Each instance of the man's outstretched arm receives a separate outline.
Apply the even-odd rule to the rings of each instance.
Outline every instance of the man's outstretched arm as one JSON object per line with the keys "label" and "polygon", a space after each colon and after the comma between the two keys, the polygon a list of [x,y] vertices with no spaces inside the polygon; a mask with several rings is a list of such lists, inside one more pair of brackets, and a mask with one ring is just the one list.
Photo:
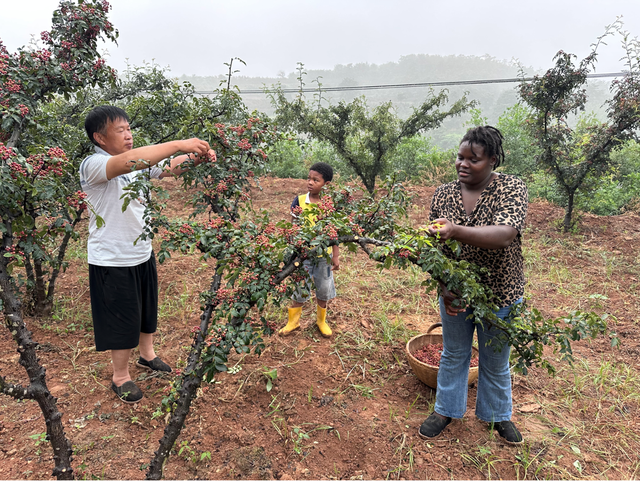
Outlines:
{"label": "man's outstretched arm", "polygon": [[[116,177],[130,172],[133,170],[140,170],[154,165],[178,152],[183,152],[187,154],[196,154],[205,158],[210,150],[209,144],[205,141],[195,138],[190,139],[173,141],[160,144],[136,148],[120,154],[111,157],[107,163],[106,169],[107,179],[111,180]],[[182,163],[187,159],[185,155]]]}

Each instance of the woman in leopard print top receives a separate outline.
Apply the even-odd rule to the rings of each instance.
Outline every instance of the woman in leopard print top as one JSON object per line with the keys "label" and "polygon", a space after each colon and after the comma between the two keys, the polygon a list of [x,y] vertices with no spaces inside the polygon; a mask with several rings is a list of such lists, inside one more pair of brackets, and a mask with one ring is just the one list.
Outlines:
{"label": "woman in leopard print top", "polygon": [[[459,258],[489,269],[481,280],[500,300],[500,308],[496,313],[501,319],[507,319],[512,305],[522,302],[525,284],[521,246],[521,236],[528,205],[527,186],[518,178],[492,171],[504,160],[501,133],[492,126],[471,128],[461,141],[456,162],[458,180],[441,186],[436,190],[431,205],[430,220],[442,224],[441,228],[428,227],[431,235],[439,232],[441,239],[454,239],[460,242],[462,247]],[[443,349],[439,370],[435,409],[419,429],[420,436],[431,439],[439,435],[453,418],[462,418],[467,408],[467,382],[473,334],[477,327],[479,354],[479,374],[475,415],[498,432],[505,441],[514,444],[523,443],[522,435],[511,421],[512,408],[509,345],[498,352],[494,351],[496,330],[476,325],[471,317],[473,306],[459,308],[452,305],[457,296],[441,284],[440,306],[443,329]],[[447,248],[444,253],[452,258],[457,258]]]}

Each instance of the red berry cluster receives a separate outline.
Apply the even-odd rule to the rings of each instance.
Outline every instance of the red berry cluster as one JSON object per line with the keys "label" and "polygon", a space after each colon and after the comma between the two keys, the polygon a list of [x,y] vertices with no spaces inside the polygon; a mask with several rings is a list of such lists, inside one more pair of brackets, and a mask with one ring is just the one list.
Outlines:
{"label": "red berry cluster", "polygon": [[64,151],[64,150],[58,147],[56,147],[48,149],[47,153],[48,157],[61,159],[66,161],[68,160]]}
{"label": "red berry cluster", "polygon": [[337,240],[338,238],[338,233],[336,229],[333,225],[328,225],[325,229],[325,231],[328,235],[331,240]]}
{"label": "red berry cluster", "polygon": [[[62,162],[54,159],[66,158],[63,150],[58,148],[50,149],[53,154],[51,159],[42,154],[38,154],[30,156],[25,161],[32,166],[32,170],[34,177],[45,177],[51,174],[59,177],[63,176]],[[24,173],[24,168],[16,170]]]}
{"label": "red berry cluster", "polygon": [[228,187],[227,182],[223,181],[220,181],[216,187],[216,192],[221,194],[227,191]]}
{"label": "red berry cluster", "polygon": [[179,232],[186,235],[193,235],[194,231],[192,227],[188,224],[184,223],[179,229]]}
{"label": "red berry cluster", "polygon": [[6,161],[7,160],[11,157],[15,156],[16,155],[14,151],[10,147],[6,147],[1,141],[0,144],[0,160]]}
{"label": "red berry cluster", "polygon": [[238,279],[242,285],[247,285],[258,280],[258,276],[255,272],[247,271],[246,271],[241,273],[238,277]]}
{"label": "red berry cluster", "polygon": [[5,250],[8,255],[7,257],[15,259],[20,259],[24,258],[25,254],[23,251],[19,250],[14,246],[10,246],[5,248]]}
{"label": "red berry cluster", "polygon": [[[34,59],[38,60],[43,64],[44,64],[48,63],[51,58],[51,51],[44,49],[36,51],[35,51],[31,53],[31,57]],[[45,33],[47,32],[42,32]]]}
{"label": "red berry cluster", "polygon": [[263,233],[266,235],[273,235],[275,232],[276,234],[277,229],[276,225],[272,222],[271,222],[264,228]]}
{"label": "red berry cluster", "polygon": [[216,216],[212,216],[214,217],[207,222],[209,223],[206,223],[205,227],[213,229],[218,229],[224,225],[224,220],[222,217]]}
{"label": "red berry cluster", "polygon": [[84,191],[77,191],[72,195],[67,198],[68,205],[73,209],[77,211],[84,211],[87,207],[86,201],[87,195]]}
{"label": "red berry cluster", "polygon": [[351,226],[352,228],[352,232],[356,235],[363,235],[364,233],[364,228],[361,226],[357,224]]}
{"label": "red berry cluster", "polygon": [[104,59],[100,58],[95,63],[93,67],[93,70],[99,70],[104,67],[105,63],[106,63]]}
{"label": "red berry cluster", "polygon": [[12,93],[16,93],[20,92],[21,88],[21,84],[11,79],[5,80],[4,87],[7,91]]}
{"label": "red berry cluster", "polygon": [[285,238],[288,243],[293,243],[295,238],[296,238],[300,231],[301,228],[302,227],[296,224],[294,224],[289,228],[280,228],[280,234]]}
{"label": "red berry cluster", "polygon": [[[441,355],[443,350],[443,343],[438,343],[434,344],[428,344],[411,354],[418,360],[424,363],[435,367],[439,367]],[[479,360],[477,356],[471,357],[470,367],[477,367],[479,364]]]}
{"label": "red berry cluster", "polygon": [[246,139],[242,139],[239,143],[238,141],[238,146],[241,150],[245,150],[246,151],[251,149],[252,147],[248,140]]}
{"label": "red berry cluster", "polygon": [[259,123],[260,121],[260,119],[258,118],[250,118],[247,123],[247,128],[250,129],[252,128],[254,123]]}
{"label": "red berry cluster", "polygon": [[216,347],[219,347],[220,343],[224,340],[225,336],[221,328],[218,328],[217,331],[212,330],[210,335],[207,338],[205,342],[210,348],[212,345]]}
{"label": "red berry cluster", "polygon": [[265,235],[263,234],[259,234],[261,235],[256,236],[255,241],[257,245],[264,247],[273,247],[271,243],[269,238]]}
{"label": "red berry cluster", "polygon": [[20,177],[26,177],[28,174],[28,172],[23,166],[16,162],[11,162],[9,165],[11,171],[10,174],[13,179],[16,179]]}
{"label": "red berry cluster", "polygon": [[274,286],[274,290],[278,293],[281,294],[285,294],[287,290],[287,286],[284,284],[279,284]]}
{"label": "red berry cluster", "polygon": [[10,57],[8,53],[8,51],[2,42],[1,40],[0,42],[0,75],[6,75],[8,71],[8,61]]}
{"label": "red berry cluster", "polygon": [[318,204],[318,208],[327,215],[331,213],[335,212],[335,206],[334,206],[332,198],[328,196],[324,196],[320,201]]}
{"label": "red berry cluster", "polygon": [[229,303],[233,303],[238,298],[238,294],[239,290],[236,288],[227,289],[229,288],[220,288],[217,292],[216,296],[220,303],[228,302]]}

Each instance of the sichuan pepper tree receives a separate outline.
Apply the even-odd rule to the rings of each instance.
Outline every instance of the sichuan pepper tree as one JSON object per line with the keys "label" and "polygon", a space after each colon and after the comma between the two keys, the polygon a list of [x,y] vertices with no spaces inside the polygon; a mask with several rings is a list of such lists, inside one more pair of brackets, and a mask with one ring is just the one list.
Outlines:
{"label": "sichuan pepper tree", "polygon": [[[537,161],[551,173],[564,199],[565,215],[562,228],[567,233],[572,225],[575,195],[578,191],[602,178],[616,164],[611,158],[612,150],[626,141],[637,138],[637,130],[640,125],[640,42],[621,30],[622,23],[618,20],[608,28],[605,34],[597,40],[590,54],[576,65],[574,55],[561,51],[555,55],[555,66],[542,75],[521,83],[519,89],[520,98],[531,110],[529,125],[538,149]],[[581,130],[572,128],[569,122],[570,117],[584,110],[587,99],[586,90],[587,75],[595,69],[598,48],[604,38],[615,33],[621,34],[622,38],[626,71],[623,77],[611,82],[611,99],[607,101],[607,121],[591,123]]]}
{"label": "sichuan pepper tree", "polygon": [[[43,266],[61,264],[61,258],[50,250],[51,245],[61,241],[58,236],[63,235],[62,248],[69,239],[84,206],[82,195],[73,189],[73,182],[69,181],[69,163],[63,151],[55,145],[43,146],[22,144],[21,136],[26,129],[33,126],[34,115],[44,103],[51,101],[58,95],[67,96],[88,85],[95,85],[113,80],[115,74],[98,52],[99,39],[116,40],[117,32],[107,18],[109,4],[105,1],[79,3],[63,1],[53,15],[51,30],[42,33],[39,46],[23,48],[11,54],[0,41],[0,232],[2,236],[0,251],[0,302],[6,325],[17,344],[21,363],[30,378],[27,387],[0,376],[0,391],[17,399],[32,399],[37,401],[44,415],[48,440],[52,445],[54,464],[53,475],[61,479],[72,479],[71,445],[66,438],[57,406],[46,385],[44,368],[39,365],[32,337],[24,322],[19,290],[23,280],[17,267],[22,264],[31,283],[27,285],[38,301],[47,301]],[[55,284],[55,278],[48,278],[49,284]]]}
{"label": "sichuan pepper tree", "polygon": [[[51,30],[42,32],[39,42],[10,54],[0,40],[0,142],[27,158],[33,155],[40,155],[41,151],[60,146],[60,139],[64,144],[65,136],[45,139],[33,132],[43,132],[42,125],[37,123],[38,117],[49,103],[55,103],[60,98],[68,98],[76,92],[88,86],[104,85],[115,81],[115,72],[105,62],[97,50],[100,39],[116,41],[117,32],[106,17],[110,7],[107,2],[87,2],[78,4],[64,0],[53,14]],[[34,245],[23,248],[27,282],[25,286],[27,291],[26,304],[27,311],[38,316],[48,315],[51,311],[56,279],[63,264],[66,245],[73,236],[73,229],[66,231],[62,241],[42,235],[28,237],[27,242],[34,241]],[[79,187],[74,169],[65,162],[58,188],[60,198],[76,198]],[[30,225],[35,226],[46,209],[26,206],[20,216],[31,218],[27,222],[20,220],[26,227],[20,230],[27,232]],[[79,212],[72,203],[65,212],[57,210],[61,217],[54,220],[58,224],[64,220],[71,223],[77,220]],[[0,216],[5,226],[18,214],[1,211]],[[52,242],[62,246],[54,255],[50,248]],[[21,196],[21,189],[14,190],[7,195]],[[31,135],[25,135],[30,130]]]}

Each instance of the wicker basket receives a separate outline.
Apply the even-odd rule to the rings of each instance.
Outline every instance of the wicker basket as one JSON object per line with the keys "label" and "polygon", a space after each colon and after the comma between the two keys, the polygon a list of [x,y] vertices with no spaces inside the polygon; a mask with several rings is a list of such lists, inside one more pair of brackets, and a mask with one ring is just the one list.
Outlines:
{"label": "wicker basket", "polygon": [[[406,349],[407,358],[414,373],[422,382],[433,389],[437,389],[437,381],[438,367],[427,364],[420,361],[414,357],[413,353],[417,351],[426,345],[431,344],[442,344],[442,334],[432,334],[431,331],[443,325],[440,323],[435,323],[429,327],[426,333],[414,337],[407,342]],[[478,379],[478,367],[471,367],[469,372],[468,383],[470,385]],[[478,355],[477,347],[473,347],[474,355]]]}

